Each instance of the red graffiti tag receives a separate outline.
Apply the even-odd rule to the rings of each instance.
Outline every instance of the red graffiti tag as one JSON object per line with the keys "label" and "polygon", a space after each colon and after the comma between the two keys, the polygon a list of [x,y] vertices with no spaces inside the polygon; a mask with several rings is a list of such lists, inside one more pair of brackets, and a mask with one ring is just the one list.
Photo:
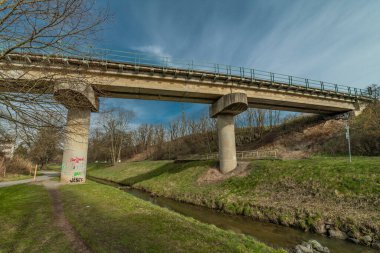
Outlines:
{"label": "red graffiti tag", "polygon": [[84,161],[84,158],[76,157],[74,157],[70,159],[70,162],[73,162],[77,164],[82,161]]}

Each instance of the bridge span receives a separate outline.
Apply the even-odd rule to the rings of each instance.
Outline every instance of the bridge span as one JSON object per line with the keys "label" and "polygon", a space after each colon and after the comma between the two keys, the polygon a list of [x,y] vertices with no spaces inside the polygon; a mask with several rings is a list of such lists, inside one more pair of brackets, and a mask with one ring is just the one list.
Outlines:
{"label": "bridge span", "polygon": [[[90,112],[98,110],[98,97],[104,97],[161,100],[210,104],[210,117],[216,118],[218,131],[220,170],[225,173],[237,168],[234,126],[234,116],[244,111],[249,107],[323,114],[336,114],[349,112],[360,113],[368,102],[372,100],[371,91],[336,84],[252,69],[218,64],[196,64],[192,62],[177,61],[170,58],[153,56],[143,54],[106,50],[97,50],[95,54],[81,55],[51,55],[18,53],[7,55],[0,63],[3,71],[8,72],[6,83],[12,83],[12,77],[16,88],[19,83],[38,79],[41,84],[35,85],[28,92],[50,92],[69,109],[67,121],[67,126],[72,134],[66,138],[62,167],[61,180],[67,183],[85,182]],[[64,95],[68,92],[76,96],[74,103]],[[70,78],[75,78],[76,83],[70,83]],[[47,83],[41,82],[48,75]]]}

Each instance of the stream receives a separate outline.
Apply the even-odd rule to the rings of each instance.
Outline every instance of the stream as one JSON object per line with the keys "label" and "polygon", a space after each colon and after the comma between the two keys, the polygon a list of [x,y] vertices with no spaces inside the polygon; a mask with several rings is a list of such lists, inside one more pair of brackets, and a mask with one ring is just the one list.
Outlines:
{"label": "stream", "polygon": [[205,207],[198,206],[173,200],[168,198],[152,196],[148,193],[144,191],[135,189],[100,179],[89,177],[90,179],[99,183],[105,184],[116,187],[134,196],[159,206],[193,218],[207,224],[212,224],[220,228],[227,230],[231,230],[237,233],[242,233],[253,237],[262,242],[275,248],[279,248],[290,249],[304,241],[314,239],[330,249],[331,253],[379,253],[380,251],[367,247],[355,244],[348,241],[333,239],[317,234],[305,232],[297,229],[274,224],[266,222],[257,221],[249,217],[234,215],[229,215],[222,212]]}

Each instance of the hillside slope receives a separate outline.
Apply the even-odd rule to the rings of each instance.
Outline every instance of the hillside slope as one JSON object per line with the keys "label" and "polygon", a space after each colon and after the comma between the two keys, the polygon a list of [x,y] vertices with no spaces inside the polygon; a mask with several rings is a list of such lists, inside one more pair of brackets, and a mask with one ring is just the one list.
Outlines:
{"label": "hillside slope", "polygon": [[254,143],[240,147],[238,147],[238,150],[277,150],[280,158],[289,159],[297,159],[310,157],[312,155],[319,153],[323,150],[323,145],[328,141],[335,138],[343,132],[345,123],[341,120],[332,119],[324,120],[323,119],[298,127],[290,127],[285,131],[276,131],[270,132],[263,136],[261,139]]}

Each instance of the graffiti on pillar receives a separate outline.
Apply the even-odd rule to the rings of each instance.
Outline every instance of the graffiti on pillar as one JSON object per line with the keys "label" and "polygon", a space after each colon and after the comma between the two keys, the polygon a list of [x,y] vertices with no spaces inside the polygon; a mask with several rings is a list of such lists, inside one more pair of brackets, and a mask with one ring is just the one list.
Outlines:
{"label": "graffiti on pillar", "polygon": [[63,177],[71,183],[80,183],[85,182],[86,168],[86,156],[80,152],[76,154],[73,152],[75,155],[71,154],[70,156],[64,157],[63,162],[61,168]]}
{"label": "graffiti on pillar", "polygon": [[84,158],[82,157],[72,157],[70,160],[70,162],[73,162],[77,164],[81,162],[82,161],[84,161]]}
{"label": "graffiti on pillar", "polygon": [[78,183],[83,182],[83,178],[79,177],[74,177],[70,179],[70,183]]}
{"label": "graffiti on pillar", "polygon": [[72,168],[73,170],[78,169],[82,169],[84,166],[84,162],[83,164],[84,158],[82,157],[72,157],[71,159],[70,157],[70,161],[72,165]]}
{"label": "graffiti on pillar", "polygon": [[83,171],[85,169],[85,165],[84,161],[85,161],[84,157],[76,156],[69,158],[69,161],[71,165],[71,169],[74,171],[72,175],[73,175],[71,179],[70,178],[70,183],[79,183],[84,182],[84,178],[81,176],[81,172],[79,171]]}

